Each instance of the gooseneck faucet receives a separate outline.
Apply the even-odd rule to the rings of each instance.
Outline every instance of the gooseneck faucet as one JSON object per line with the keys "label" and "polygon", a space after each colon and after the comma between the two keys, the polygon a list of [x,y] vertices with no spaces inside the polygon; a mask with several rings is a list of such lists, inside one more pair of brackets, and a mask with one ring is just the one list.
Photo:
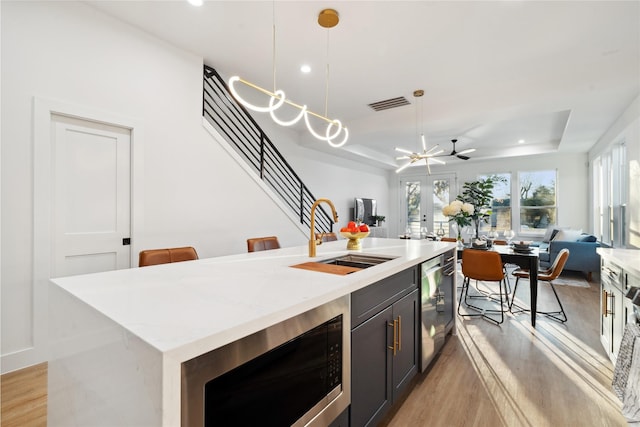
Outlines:
{"label": "gooseneck faucet", "polygon": [[311,208],[310,217],[310,228],[309,251],[309,257],[316,257],[316,247],[322,240],[316,239],[315,232],[315,211],[318,205],[322,202],[326,203],[331,207],[334,223],[338,223],[338,216],[335,208],[332,202],[328,199],[324,198],[316,199]]}

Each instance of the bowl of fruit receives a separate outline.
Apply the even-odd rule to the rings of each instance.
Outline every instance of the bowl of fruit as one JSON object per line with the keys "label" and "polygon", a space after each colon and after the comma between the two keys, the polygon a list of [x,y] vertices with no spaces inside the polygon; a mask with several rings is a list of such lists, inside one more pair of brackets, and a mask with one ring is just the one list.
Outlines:
{"label": "bowl of fruit", "polygon": [[367,224],[363,224],[359,225],[354,221],[350,221],[347,226],[340,229],[340,233],[342,237],[348,239],[347,248],[349,250],[361,249],[361,240],[369,235],[369,228]]}

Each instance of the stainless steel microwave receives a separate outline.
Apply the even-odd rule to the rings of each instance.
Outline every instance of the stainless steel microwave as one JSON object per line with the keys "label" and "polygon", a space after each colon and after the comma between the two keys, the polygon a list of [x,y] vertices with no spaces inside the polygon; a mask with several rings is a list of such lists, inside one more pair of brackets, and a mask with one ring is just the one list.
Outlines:
{"label": "stainless steel microwave", "polygon": [[347,296],[265,329],[240,340],[183,363],[182,370],[181,403],[182,427],[203,426],[247,426],[251,425],[286,426],[326,426],[350,405],[350,339],[349,300]]}

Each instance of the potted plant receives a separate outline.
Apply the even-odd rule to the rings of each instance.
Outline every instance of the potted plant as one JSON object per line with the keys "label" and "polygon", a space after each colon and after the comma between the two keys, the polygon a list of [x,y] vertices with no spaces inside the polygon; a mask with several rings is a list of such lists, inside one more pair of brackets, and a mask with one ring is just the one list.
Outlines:
{"label": "potted plant", "polygon": [[493,190],[495,181],[501,181],[500,177],[494,176],[487,177],[489,178],[464,183],[462,193],[456,199],[474,206],[474,211],[469,215],[475,227],[475,238],[478,238],[479,227],[480,221],[487,222],[491,216],[491,202],[493,198]]}
{"label": "potted plant", "polygon": [[377,226],[381,226],[383,222],[384,222],[386,217],[385,216],[377,215],[372,215],[371,214],[370,219],[377,223]]}

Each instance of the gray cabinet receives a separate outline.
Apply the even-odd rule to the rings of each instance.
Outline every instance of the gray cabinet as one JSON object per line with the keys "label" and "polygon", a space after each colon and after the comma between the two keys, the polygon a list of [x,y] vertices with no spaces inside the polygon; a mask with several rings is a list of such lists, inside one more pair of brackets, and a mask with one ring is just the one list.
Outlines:
{"label": "gray cabinet", "polygon": [[398,322],[397,327],[397,335],[398,339],[395,343],[395,352],[392,343],[390,350],[393,355],[392,360],[392,396],[394,401],[400,396],[410,381],[417,373],[419,366],[418,351],[419,341],[418,337],[419,327],[419,294],[417,289],[397,302],[393,304],[393,320]]}
{"label": "gray cabinet", "polygon": [[419,311],[419,293],[417,287],[417,268],[411,268],[367,287],[352,294],[352,341],[350,426],[355,427],[376,425],[382,419],[393,403],[401,394],[412,378],[418,371],[419,362],[418,343]]}

